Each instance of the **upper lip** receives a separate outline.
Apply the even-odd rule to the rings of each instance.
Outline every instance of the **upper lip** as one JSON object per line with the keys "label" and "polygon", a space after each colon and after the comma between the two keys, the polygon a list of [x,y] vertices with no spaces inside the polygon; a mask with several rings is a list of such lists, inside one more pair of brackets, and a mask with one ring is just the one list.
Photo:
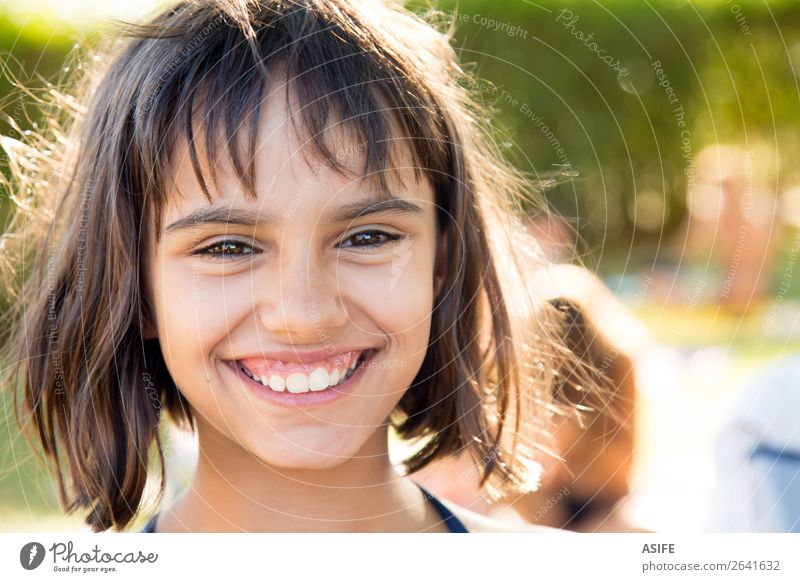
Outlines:
{"label": "upper lip", "polygon": [[365,352],[376,348],[369,346],[347,346],[333,348],[325,347],[310,350],[297,348],[268,351],[261,351],[239,356],[236,360],[258,359],[258,358],[292,364],[311,364],[326,360],[340,354],[345,354],[351,352]]}

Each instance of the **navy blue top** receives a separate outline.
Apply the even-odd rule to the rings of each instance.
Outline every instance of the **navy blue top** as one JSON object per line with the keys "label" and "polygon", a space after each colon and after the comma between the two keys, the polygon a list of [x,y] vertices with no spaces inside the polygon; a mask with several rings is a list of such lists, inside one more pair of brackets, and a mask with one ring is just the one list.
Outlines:
{"label": "navy blue top", "polygon": [[[437,511],[448,528],[450,533],[469,533],[463,523],[440,501],[423,487],[417,484],[425,496],[432,504]],[[155,514],[150,520],[145,527],[140,533],[155,533],[155,524],[159,514]]]}

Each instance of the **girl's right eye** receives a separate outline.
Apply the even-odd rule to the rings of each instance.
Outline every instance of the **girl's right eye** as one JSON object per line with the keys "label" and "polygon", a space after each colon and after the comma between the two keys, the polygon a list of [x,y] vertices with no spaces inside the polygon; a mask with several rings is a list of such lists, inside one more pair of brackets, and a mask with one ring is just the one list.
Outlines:
{"label": "girl's right eye", "polygon": [[204,248],[198,250],[192,253],[195,256],[205,256],[212,260],[218,261],[233,260],[246,256],[256,254],[258,251],[248,244],[240,241],[232,240],[223,240],[214,243]]}

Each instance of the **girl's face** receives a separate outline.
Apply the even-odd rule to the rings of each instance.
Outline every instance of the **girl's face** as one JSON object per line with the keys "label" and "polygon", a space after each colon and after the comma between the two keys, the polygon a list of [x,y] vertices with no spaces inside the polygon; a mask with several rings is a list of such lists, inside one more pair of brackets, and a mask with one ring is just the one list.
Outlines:
{"label": "girl's face", "polygon": [[[210,206],[192,170],[186,143],[177,146],[171,206],[165,211],[161,239],[156,247],[152,233],[145,263],[148,291],[154,309],[155,329],[169,372],[195,413],[201,437],[223,436],[264,462],[278,467],[316,469],[335,466],[357,455],[367,443],[385,442],[387,418],[420,368],[428,346],[433,300],[441,281],[434,273],[436,242],[434,192],[428,183],[416,184],[408,155],[399,164],[402,180],[391,180],[394,202],[376,205],[376,190],[364,179],[337,174],[307,151],[305,158],[293,131],[286,105],[272,98],[266,104],[256,159],[258,200],[251,200],[228,167],[219,167],[219,192]],[[352,169],[360,168],[365,149],[350,140],[337,143],[336,157]]]}

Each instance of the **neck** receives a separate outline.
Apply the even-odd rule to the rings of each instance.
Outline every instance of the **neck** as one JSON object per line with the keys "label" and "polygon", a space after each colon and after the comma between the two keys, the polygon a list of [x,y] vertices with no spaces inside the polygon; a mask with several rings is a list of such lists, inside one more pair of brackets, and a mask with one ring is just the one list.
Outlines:
{"label": "neck", "polygon": [[293,532],[369,532],[446,531],[435,511],[424,497],[415,483],[397,473],[389,461],[387,427],[379,428],[353,457],[334,467],[322,469],[287,469],[269,465],[254,457],[235,442],[215,431],[205,423],[198,421],[199,451],[198,465],[191,484],[171,507],[160,515],[157,527],[158,531],[204,531]]}

